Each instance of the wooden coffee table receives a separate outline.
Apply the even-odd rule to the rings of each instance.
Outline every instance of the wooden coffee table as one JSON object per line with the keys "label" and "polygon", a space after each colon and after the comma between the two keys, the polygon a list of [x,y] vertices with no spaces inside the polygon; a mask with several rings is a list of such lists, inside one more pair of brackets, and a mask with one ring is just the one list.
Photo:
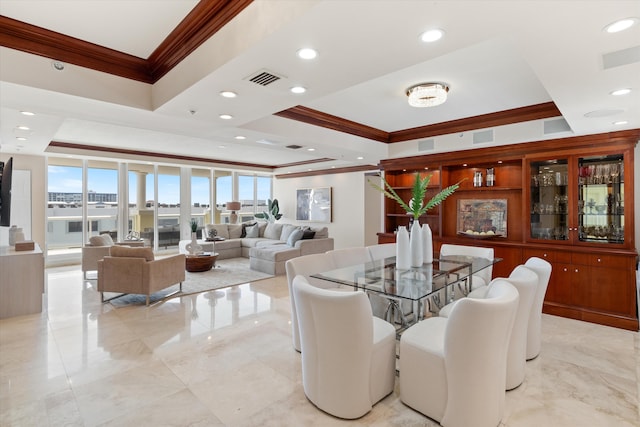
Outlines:
{"label": "wooden coffee table", "polygon": [[204,272],[209,270],[213,267],[218,256],[218,253],[208,253],[210,254],[191,255],[187,255],[185,261],[185,267],[186,271],[191,272]]}

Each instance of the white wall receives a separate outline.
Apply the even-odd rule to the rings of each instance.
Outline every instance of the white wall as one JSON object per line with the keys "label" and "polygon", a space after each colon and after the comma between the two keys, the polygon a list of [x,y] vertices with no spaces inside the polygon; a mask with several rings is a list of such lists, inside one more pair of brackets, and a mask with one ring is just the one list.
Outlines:
{"label": "white wall", "polygon": [[[365,215],[365,190],[367,183],[364,172],[353,172],[355,173],[332,174],[317,176],[297,178],[275,178],[273,185],[273,196],[278,199],[283,218],[279,222],[288,223],[297,223],[295,219],[296,201],[296,189],[323,187],[332,187],[332,222],[324,224],[309,222],[303,223],[314,227],[327,225],[329,232],[329,236],[334,238],[334,248],[342,248],[367,245],[373,236],[365,236],[365,231],[368,227],[365,223],[365,217],[373,216],[375,220],[379,220],[380,215]],[[379,223],[377,230],[382,232],[382,227]]]}

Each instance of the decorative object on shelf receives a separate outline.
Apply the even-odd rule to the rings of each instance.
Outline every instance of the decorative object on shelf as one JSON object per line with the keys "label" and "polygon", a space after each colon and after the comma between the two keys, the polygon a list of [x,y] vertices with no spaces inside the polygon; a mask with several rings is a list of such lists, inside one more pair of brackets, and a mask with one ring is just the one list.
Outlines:
{"label": "decorative object on shelf", "polygon": [[486,173],[486,186],[491,187],[495,185],[495,172],[493,167],[489,168],[487,168]]}
{"label": "decorative object on shelf", "polygon": [[413,107],[431,107],[439,105],[445,102],[447,98],[447,94],[449,90],[449,86],[444,83],[422,83],[409,87],[406,91],[409,105]]}
{"label": "decorative object on shelf", "polygon": [[191,219],[190,223],[191,235],[191,243],[187,244],[185,248],[188,250],[191,255],[194,255],[202,252],[202,246],[198,245],[197,238],[197,230],[198,224],[195,219]]}
{"label": "decorative object on shelf", "polygon": [[422,232],[419,222],[414,220],[411,228],[410,239],[411,266],[412,267],[418,267],[422,266],[423,262],[423,245]]}
{"label": "decorative object on shelf", "polygon": [[282,217],[282,215],[279,210],[279,204],[277,199],[267,199],[267,206],[268,210],[261,213],[256,213],[255,216],[257,218],[266,220],[269,222],[274,222]]}
{"label": "decorative object on shelf", "polygon": [[[9,231],[9,245],[11,246],[15,246],[16,241],[20,241],[25,239],[24,238],[23,229],[18,227],[14,225],[9,228],[8,233]],[[18,240],[18,233],[22,233],[22,238]]]}
{"label": "decorative object on shelf", "polygon": [[231,224],[236,224],[238,219],[238,217],[236,211],[239,211],[241,208],[241,203],[237,201],[226,202],[226,210],[231,211],[229,219]]}
{"label": "decorative object on shelf", "polygon": [[433,261],[433,247],[432,234],[431,227],[426,223],[422,225],[421,236],[423,243],[423,263],[427,264],[431,264]]}
{"label": "decorative object on shelf", "polygon": [[481,187],[483,182],[483,178],[482,173],[481,171],[475,171],[473,181],[473,186],[476,187]]}
{"label": "decorative object on shelf", "polygon": [[[424,215],[428,210],[440,204],[458,189],[461,181],[443,189],[435,195],[425,204],[424,202],[426,195],[428,185],[432,175],[428,175],[424,178],[421,178],[420,173],[416,171],[414,183],[412,187],[412,196],[408,203],[404,202],[389,183],[381,176],[385,188],[379,186],[372,182],[369,182],[371,186],[382,192],[385,196],[396,201],[408,214],[412,215],[413,220],[412,227],[412,235],[415,226],[417,228],[416,235],[421,236],[421,231],[419,221],[420,216]],[[422,242],[420,249],[416,249],[416,261],[424,259],[425,246],[424,239],[420,237],[417,241]],[[409,256],[414,259],[413,253]],[[432,253],[432,241],[431,243],[431,255]],[[422,265],[422,261],[416,266]]]}
{"label": "decorative object on shelf", "polygon": [[400,270],[408,270],[411,266],[411,258],[410,249],[409,234],[405,226],[399,226],[396,239],[396,268]]}

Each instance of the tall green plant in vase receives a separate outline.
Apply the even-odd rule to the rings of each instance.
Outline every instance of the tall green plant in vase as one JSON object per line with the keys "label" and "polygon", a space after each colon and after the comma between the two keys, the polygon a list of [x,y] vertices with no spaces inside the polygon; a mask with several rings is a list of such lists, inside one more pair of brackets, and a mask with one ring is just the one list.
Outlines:
{"label": "tall green plant in vase", "polygon": [[370,185],[380,191],[387,197],[395,201],[412,217],[411,232],[410,237],[404,227],[400,227],[396,240],[397,246],[396,267],[400,269],[406,269],[410,267],[418,267],[425,263],[431,263],[433,259],[433,253],[432,234],[428,224],[424,224],[421,229],[418,219],[429,210],[441,203],[459,188],[459,182],[443,189],[425,203],[429,183],[432,175],[422,178],[417,171],[411,193],[411,197],[408,202],[404,201],[387,181],[382,177],[384,188],[370,181]]}

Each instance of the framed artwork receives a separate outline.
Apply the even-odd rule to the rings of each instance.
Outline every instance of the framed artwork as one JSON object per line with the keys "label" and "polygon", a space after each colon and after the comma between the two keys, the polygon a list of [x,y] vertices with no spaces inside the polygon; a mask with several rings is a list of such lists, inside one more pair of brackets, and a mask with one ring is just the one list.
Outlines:
{"label": "framed artwork", "polygon": [[457,220],[457,232],[462,235],[474,238],[483,238],[506,237],[507,233],[507,199],[458,199]]}
{"label": "framed artwork", "polygon": [[320,188],[315,188],[297,189],[296,200],[296,221],[302,221],[319,222],[328,223],[332,221],[332,187],[322,187]]}

